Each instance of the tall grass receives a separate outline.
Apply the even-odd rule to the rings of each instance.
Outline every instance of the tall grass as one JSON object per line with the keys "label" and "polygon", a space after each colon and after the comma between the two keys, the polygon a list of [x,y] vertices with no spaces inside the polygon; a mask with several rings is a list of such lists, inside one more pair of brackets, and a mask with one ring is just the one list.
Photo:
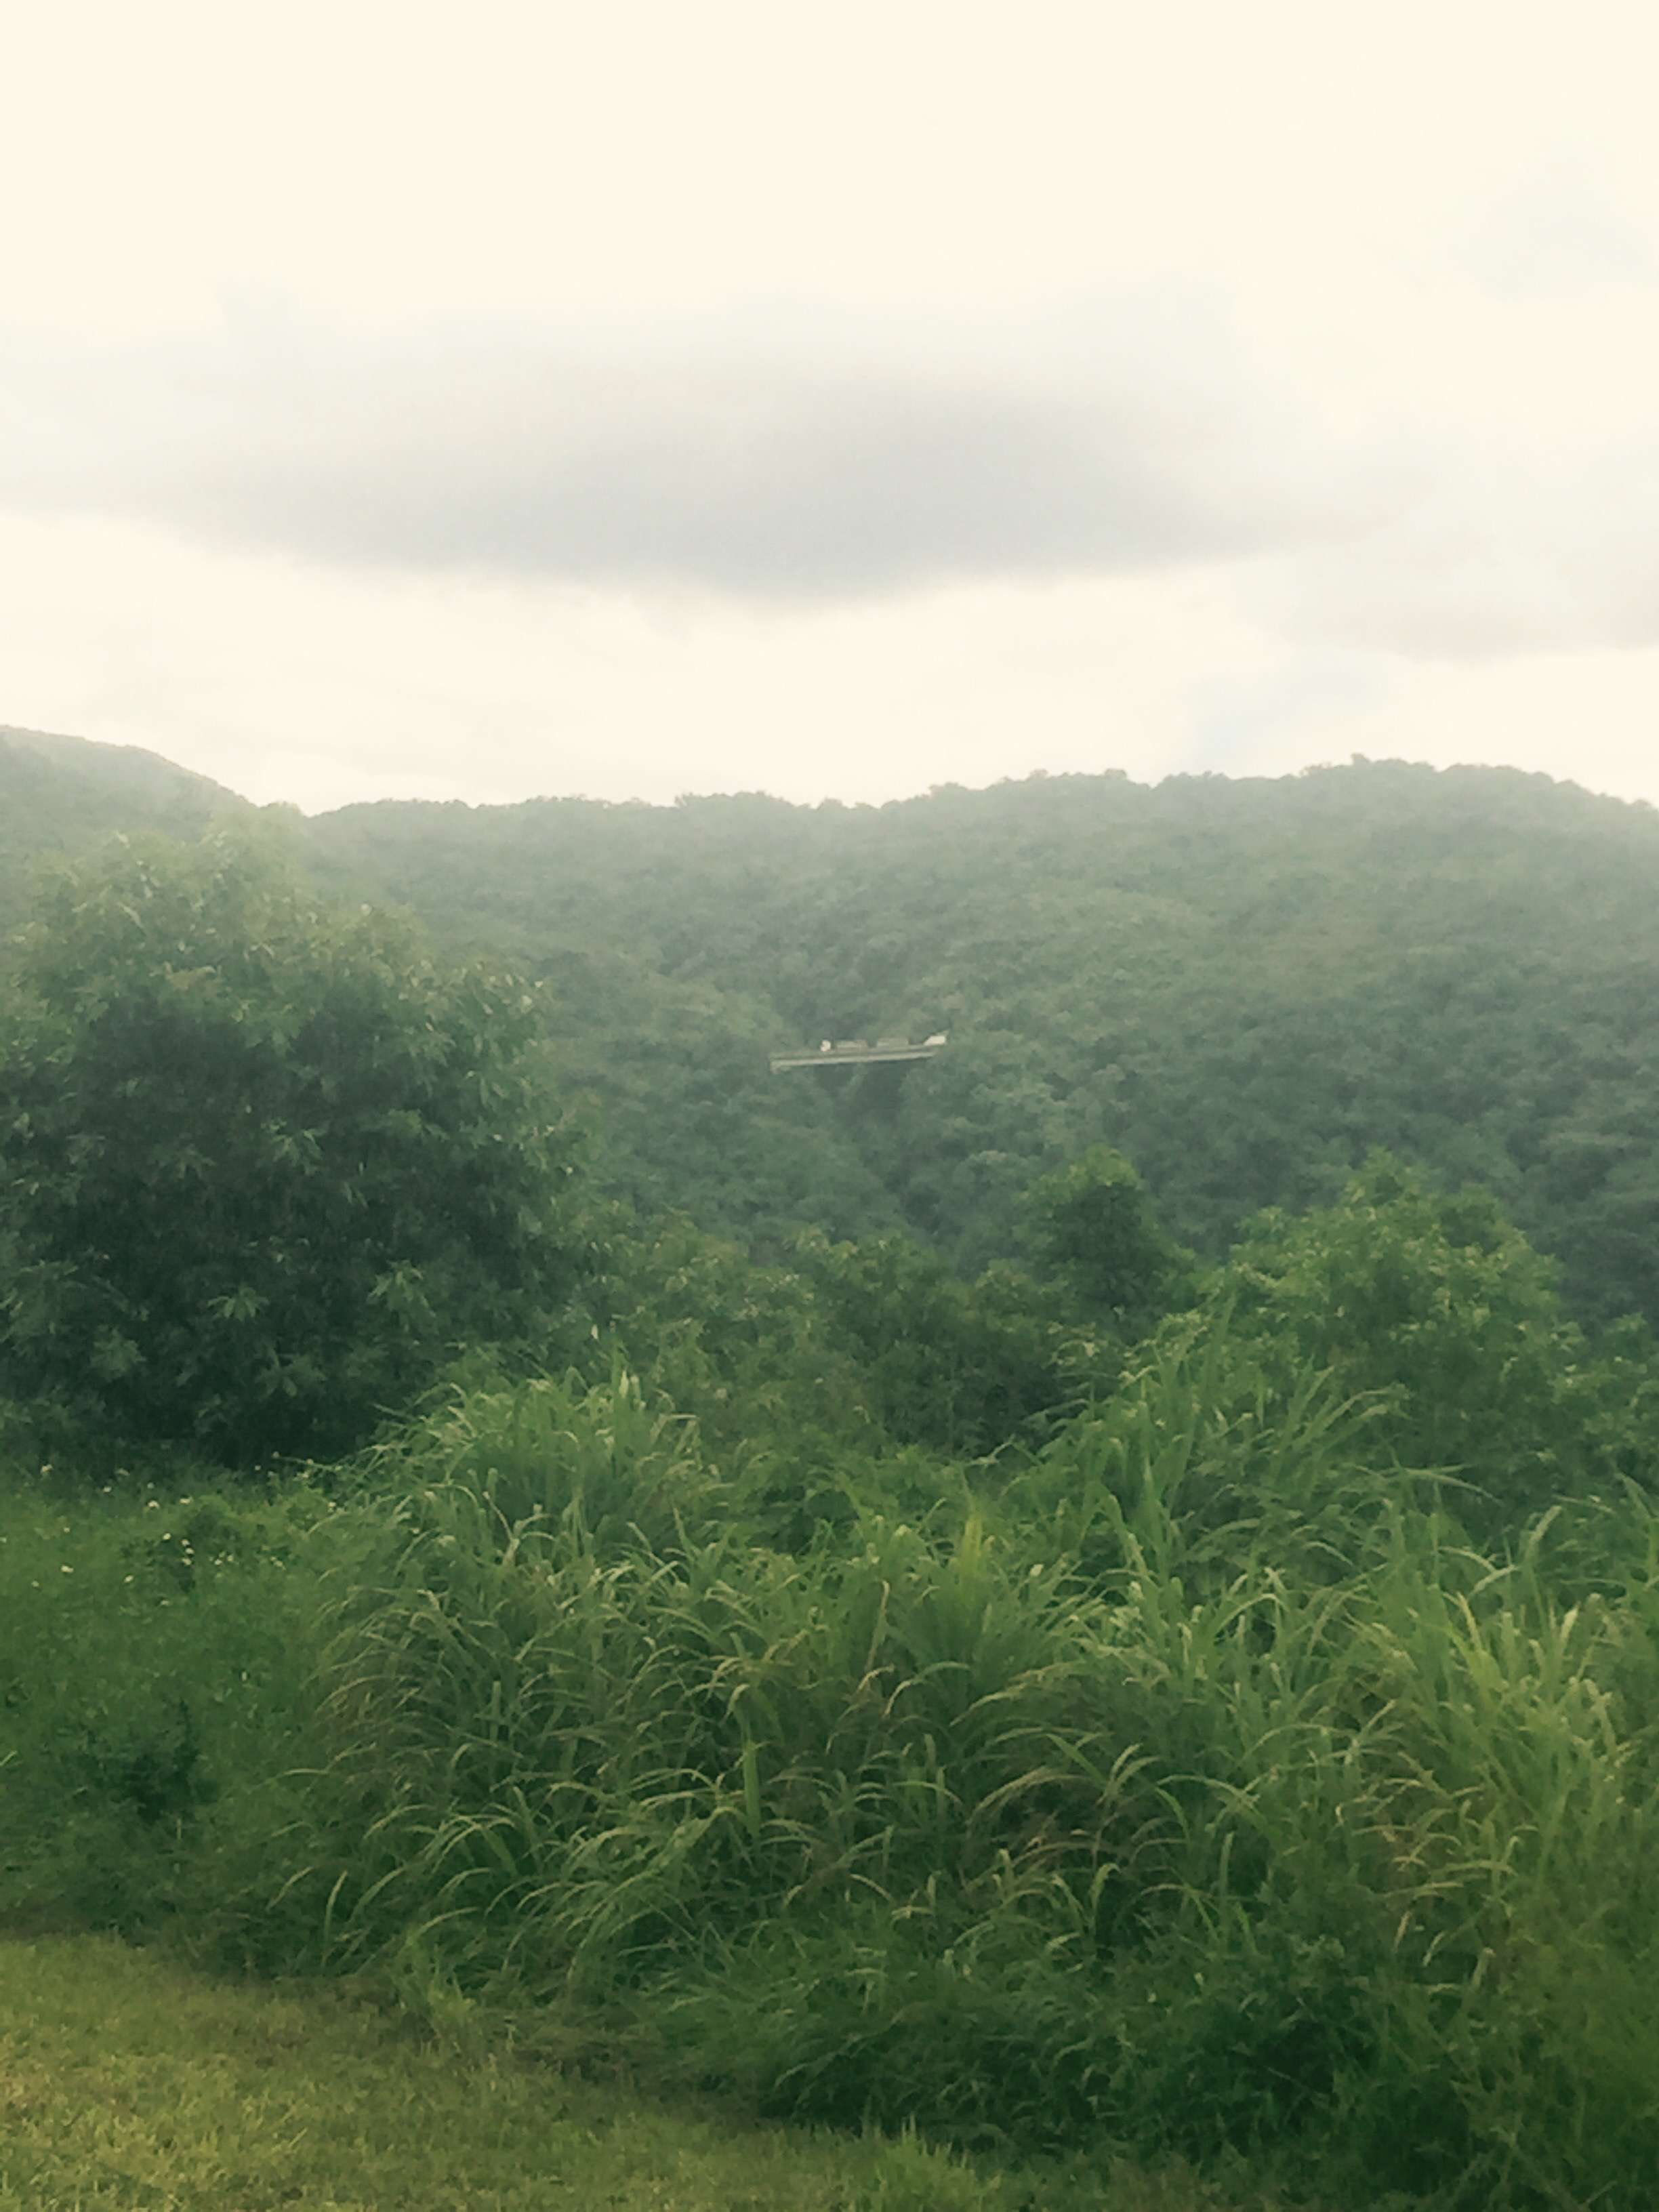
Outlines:
{"label": "tall grass", "polygon": [[1361,2203],[1389,2186],[1460,2204],[1639,2204],[1659,2164],[1659,1833],[1653,1795],[1659,1665],[1653,1529],[1636,1503],[1542,1520],[1513,1558],[1487,1559],[1463,1540],[1447,1486],[1380,1464],[1366,1408],[1304,1376],[1277,1395],[1224,1344],[1166,1346],[1109,1404],[1079,1417],[1030,1467],[907,1521],[866,1467],[855,1521],[793,1554],[761,1546],[687,1425],[651,1408],[629,1379],[471,1393],[410,1431],[360,1472],[362,1498],[334,1518],[319,1701],[327,1756],[295,1826],[265,1940],[349,1968],[374,1965],[428,2008],[532,2001],[780,2114],[921,2125],[963,2142],[1074,2142],[1082,2132],[1204,2160],[1239,2153]]}
{"label": "tall grass", "polygon": [[1170,1333],[1108,1401],[1084,1409],[1024,1462],[959,1472],[848,1455],[836,1477],[842,1512],[775,1549],[776,1465],[726,1475],[689,1424],[629,1376],[464,1389],[349,1468],[271,1500],[177,1488],[70,1496],[52,1478],[12,1483],[0,1543],[0,1917],[175,1929],[245,1964],[369,1972],[457,2036],[482,2002],[521,2008],[532,2033],[568,2051],[609,2048],[791,2117],[901,2127],[992,2148],[1109,2144],[1253,2170],[1356,2205],[1391,2187],[1443,2206],[1646,2206],[1659,2148],[1659,1531],[1635,1494],[1563,1504],[1496,1558],[1468,1541],[1455,1483],[1393,1467],[1371,1409],[1314,1375],[1268,1377],[1222,1328]]}

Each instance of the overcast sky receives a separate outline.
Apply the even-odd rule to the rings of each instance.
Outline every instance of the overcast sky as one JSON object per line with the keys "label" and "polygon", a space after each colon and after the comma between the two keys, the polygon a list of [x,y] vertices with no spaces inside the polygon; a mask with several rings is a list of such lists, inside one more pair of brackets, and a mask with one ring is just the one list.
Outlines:
{"label": "overcast sky", "polygon": [[8,20],[0,193],[0,722],[146,745],[259,799],[643,797],[735,788],[867,799],[1046,769],[1278,773],[1351,755],[1513,763],[1659,803],[1659,39],[1638,5],[1109,0],[634,0],[94,4],[60,0]]}

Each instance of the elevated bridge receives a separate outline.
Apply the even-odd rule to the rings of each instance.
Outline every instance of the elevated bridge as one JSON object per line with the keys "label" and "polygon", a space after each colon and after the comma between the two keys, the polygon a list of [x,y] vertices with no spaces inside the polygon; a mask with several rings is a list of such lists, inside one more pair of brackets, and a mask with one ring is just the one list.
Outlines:
{"label": "elevated bridge", "polygon": [[918,1061],[933,1058],[947,1043],[946,1035],[940,1031],[915,1044],[904,1037],[879,1038],[873,1043],[863,1039],[823,1041],[816,1049],[776,1054],[770,1057],[770,1068],[775,1073],[795,1069]]}

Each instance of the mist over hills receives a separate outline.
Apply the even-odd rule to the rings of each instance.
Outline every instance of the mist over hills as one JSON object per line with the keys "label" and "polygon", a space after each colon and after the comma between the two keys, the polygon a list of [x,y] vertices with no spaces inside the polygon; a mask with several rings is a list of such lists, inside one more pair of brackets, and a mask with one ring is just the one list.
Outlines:
{"label": "mist over hills", "polygon": [[[1534,775],[1362,762],[1275,781],[1180,777],[1148,788],[1115,775],[1042,778],[874,806],[797,806],[751,794],[653,806],[558,799],[491,808],[396,800],[347,808],[295,827],[307,862],[331,889],[408,904],[444,939],[497,947],[555,983],[566,1067],[598,1103],[597,1176],[646,1211],[672,1207],[763,1251],[808,1221],[842,1236],[905,1228],[969,1268],[1019,1248],[1021,1192],[1039,1175],[1101,1140],[1136,1159],[1175,1232],[1208,1252],[1258,1207],[1322,1203],[1373,1146],[1387,1146],[1448,1185],[1484,1183],[1562,1267],[1570,1304],[1591,1322],[1637,1309],[1659,1318],[1659,1166],[1653,1129],[1659,1041],[1659,814]],[[235,799],[151,756],[0,732],[0,915],[15,918],[28,857],[112,828],[149,826],[190,836]],[[770,1074],[768,1052],[821,1037],[949,1032],[948,1050],[927,1065]]]}

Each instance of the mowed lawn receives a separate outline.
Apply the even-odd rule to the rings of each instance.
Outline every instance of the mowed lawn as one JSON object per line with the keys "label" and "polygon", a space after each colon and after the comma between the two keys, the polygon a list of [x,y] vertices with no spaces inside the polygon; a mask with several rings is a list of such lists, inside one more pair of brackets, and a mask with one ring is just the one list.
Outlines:
{"label": "mowed lawn", "polygon": [[666,2106],[611,2083],[581,2081],[511,2054],[468,2057],[425,2041],[402,2021],[325,1989],[277,1990],[206,1980],[159,1954],[84,1936],[0,1942],[0,2212],[568,2212],[611,2207],[662,2212],[1014,2212],[1014,2208],[1101,2208],[1101,2212],[1195,2212],[1250,2201],[1209,2191],[1182,2176],[1078,2171],[996,2175],[909,2141],[858,2140],[760,2127]]}

